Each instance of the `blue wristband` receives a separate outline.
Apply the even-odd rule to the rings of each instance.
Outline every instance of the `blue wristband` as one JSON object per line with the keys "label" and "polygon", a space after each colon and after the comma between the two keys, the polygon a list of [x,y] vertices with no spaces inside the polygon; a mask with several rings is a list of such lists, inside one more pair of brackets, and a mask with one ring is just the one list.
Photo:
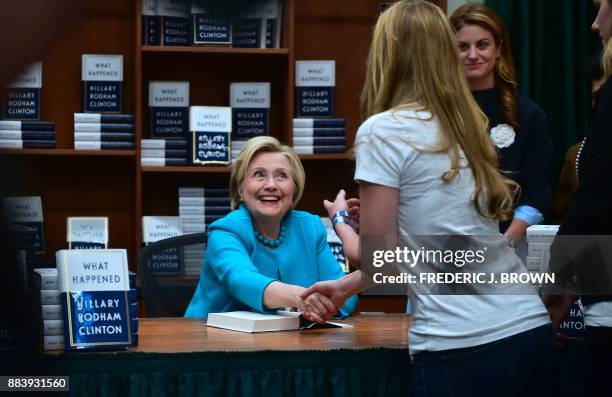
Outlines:
{"label": "blue wristband", "polygon": [[349,218],[341,215],[339,215],[335,217],[332,222],[333,222],[333,226],[335,229],[336,224],[341,223],[345,223],[352,227],[352,223]]}
{"label": "blue wristband", "polygon": [[347,211],[343,210],[335,212],[332,216],[332,223],[336,218],[341,217],[345,217],[349,219],[351,218],[351,216]]}

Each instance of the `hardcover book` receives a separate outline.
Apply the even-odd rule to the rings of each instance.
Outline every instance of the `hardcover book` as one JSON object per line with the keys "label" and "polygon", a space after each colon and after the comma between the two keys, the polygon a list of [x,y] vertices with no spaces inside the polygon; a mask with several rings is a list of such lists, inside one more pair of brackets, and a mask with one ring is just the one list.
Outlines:
{"label": "hardcover book", "polygon": [[344,127],[336,128],[311,128],[293,127],[293,136],[296,137],[345,137],[345,133],[346,129]]}
{"label": "hardcover book", "polygon": [[301,137],[293,136],[293,145],[296,146],[316,146],[314,147],[322,146],[341,145],[345,145],[345,136],[319,137],[305,136]]}
{"label": "hardcover book", "polygon": [[280,44],[282,13],[282,1],[278,0],[268,0],[265,5],[264,11],[265,23],[265,48],[280,48]]}
{"label": "hardcover book", "polygon": [[153,167],[176,166],[182,166],[186,165],[190,161],[185,158],[151,158],[141,157],[141,167]]}
{"label": "hardcover book", "polygon": [[584,318],[580,298],[576,298],[578,299],[574,300],[567,314],[565,319],[561,322],[559,328],[559,332],[569,338],[586,338],[586,331],[584,322]]}
{"label": "hardcover book", "polygon": [[[143,242],[147,244],[168,238],[178,236],[182,234],[182,230],[179,217],[173,216],[143,216]],[[171,248],[155,254],[152,259],[151,266],[154,274],[163,275],[179,275],[183,273],[182,263],[181,250],[177,248]]]}
{"label": "hardcover book", "polygon": [[296,61],[296,70],[295,81],[297,92],[297,106],[296,113],[298,117],[331,117],[334,112],[335,61],[331,60],[329,61]]}
{"label": "hardcover book", "polygon": [[186,148],[184,149],[141,149],[141,156],[145,158],[181,158],[188,159],[188,152]]}
{"label": "hardcover book", "polygon": [[82,54],[82,78],[84,90],[84,111],[94,113],[120,113],[122,106],[123,57],[122,55],[104,55]]}
{"label": "hardcover book", "polygon": [[74,141],[74,149],[77,150],[134,150],[135,146],[134,142],[120,141]]}
{"label": "hardcover book", "polygon": [[5,218],[9,224],[9,228],[13,232],[18,250],[24,250],[30,253],[44,253],[45,249],[43,227],[43,210],[40,196],[26,196],[22,197],[8,197],[4,198],[4,202]]}
{"label": "hardcover book", "polygon": [[108,229],[108,217],[67,217],[67,240],[69,249],[103,249],[108,248],[108,242],[109,238]]}
{"label": "hardcover book", "polygon": [[198,187],[179,187],[179,197],[200,197],[211,198],[216,197],[229,199],[230,193],[228,188],[220,188]]}
{"label": "hardcover book", "polygon": [[7,87],[5,99],[3,105],[3,118],[17,120],[38,120],[40,117],[40,93],[42,86],[42,62],[34,62],[26,67]]}
{"label": "hardcover book", "polygon": [[0,120],[0,130],[6,130],[37,131],[55,131],[55,123],[46,121],[26,121],[4,120]]}
{"label": "hardcover book", "polygon": [[232,42],[232,29],[230,20],[228,18],[212,16],[208,11],[200,6],[201,5],[192,4],[191,9],[193,28],[193,43],[197,45],[218,45],[229,46]]}
{"label": "hardcover book", "polygon": [[150,120],[151,138],[174,138],[185,139],[188,131],[189,91],[189,81],[176,82],[150,81],[149,86],[149,103],[151,119]]}
{"label": "hardcover book", "polygon": [[265,9],[256,3],[254,6],[248,7],[249,9],[241,13],[242,14],[232,20],[232,47],[237,48],[265,48],[265,37],[266,21],[264,17]]}
{"label": "hardcover book", "polygon": [[114,349],[131,347],[133,337],[128,296],[129,282],[126,249],[107,249],[105,250],[61,250],[56,253],[59,287],[62,294],[65,346],[66,350],[95,349]]}
{"label": "hardcover book", "polygon": [[42,290],[58,290],[58,284],[57,279],[58,277],[56,268],[37,268],[33,269],[32,278],[31,284],[32,288]]}
{"label": "hardcover book", "polygon": [[56,145],[56,141],[47,139],[43,140],[25,139],[18,140],[2,139],[0,142],[0,148],[13,149],[39,149],[54,148]]}
{"label": "hardcover book", "polygon": [[244,311],[232,311],[234,312],[216,313],[209,313],[207,320],[206,325],[211,327],[220,328],[250,333],[278,331],[297,330],[302,330],[316,328],[336,328],[351,327],[350,325],[331,322],[327,322],[323,324],[312,323],[306,320],[297,312],[281,311],[277,311],[277,314],[266,314]]}
{"label": "hardcover book", "polygon": [[189,4],[183,0],[158,0],[158,11],[161,16],[162,45],[167,46],[187,46],[191,44],[191,21]]}
{"label": "hardcover book", "polygon": [[232,124],[231,107],[197,106],[190,106],[190,127],[192,143],[192,148],[191,159],[193,164],[200,165],[214,164],[221,165],[228,165],[230,161],[230,137],[232,129]]}
{"label": "hardcover book", "polygon": [[130,114],[114,114],[92,113],[74,113],[74,123],[94,123],[103,124],[110,123],[133,124],[134,122],[134,116]]}
{"label": "hardcover book", "polygon": [[232,108],[233,138],[248,138],[270,134],[269,127],[270,91],[270,82],[260,82],[258,83],[230,83],[230,105]]}
{"label": "hardcover book", "polygon": [[134,124],[130,123],[74,123],[74,132],[120,132],[133,133],[134,129]]}
{"label": "hardcover book", "polygon": [[134,133],[128,132],[74,132],[74,141],[87,141],[108,142],[119,141],[134,142]]}
{"label": "hardcover book", "polygon": [[298,154],[334,154],[345,153],[346,149],[345,145],[334,145],[318,146],[312,145],[314,146],[293,146],[293,150]]}
{"label": "hardcover book", "polygon": [[142,41],[143,45],[161,45],[161,17],[159,14],[157,0],[142,0]]}
{"label": "hardcover book", "polygon": [[19,141],[38,140],[48,140],[52,141],[56,140],[54,131],[33,131],[11,130],[0,130],[0,140],[15,140]]}
{"label": "hardcover book", "polygon": [[141,149],[155,149],[159,150],[172,149],[188,149],[188,144],[187,140],[165,139],[141,139]]}

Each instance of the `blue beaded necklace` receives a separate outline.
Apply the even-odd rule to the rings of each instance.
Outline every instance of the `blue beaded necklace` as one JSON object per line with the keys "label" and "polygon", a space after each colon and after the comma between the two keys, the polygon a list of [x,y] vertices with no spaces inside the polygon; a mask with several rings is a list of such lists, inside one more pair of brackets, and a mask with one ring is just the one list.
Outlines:
{"label": "blue beaded necklace", "polygon": [[285,235],[285,231],[284,224],[281,223],[279,236],[276,240],[271,240],[267,238],[258,230],[254,226],[254,232],[256,240],[265,246],[272,248],[276,248],[282,244]]}

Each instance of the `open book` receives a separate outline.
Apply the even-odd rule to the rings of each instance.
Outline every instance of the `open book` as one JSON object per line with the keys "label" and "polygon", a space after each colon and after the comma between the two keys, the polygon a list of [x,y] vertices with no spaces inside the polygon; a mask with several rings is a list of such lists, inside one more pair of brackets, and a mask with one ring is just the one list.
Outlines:
{"label": "open book", "polygon": [[244,311],[237,311],[221,313],[209,313],[206,326],[208,326],[250,333],[261,332],[314,329],[327,328],[352,328],[352,325],[332,322],[327,322],[323,324],[315,323],[309,321],[303,318],[299,312],[293,312],[280,310],[273,314],[266,314]]}

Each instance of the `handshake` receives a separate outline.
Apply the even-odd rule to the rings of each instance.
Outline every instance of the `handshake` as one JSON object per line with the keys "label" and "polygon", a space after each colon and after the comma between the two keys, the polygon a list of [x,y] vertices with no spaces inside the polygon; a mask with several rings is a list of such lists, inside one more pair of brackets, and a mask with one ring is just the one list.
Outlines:
{"label": "handshake", "polygon": [[361,272],[356,271],[337,280],[321,281],[314,284],[308,288],[304,289],[299,292],[299,297],[304,304],[299,308],[302,312],[302,316],[307,320],[318,323],[323,323],[333,318],[349,297],[355,294],[359,291],[359,287]]}

